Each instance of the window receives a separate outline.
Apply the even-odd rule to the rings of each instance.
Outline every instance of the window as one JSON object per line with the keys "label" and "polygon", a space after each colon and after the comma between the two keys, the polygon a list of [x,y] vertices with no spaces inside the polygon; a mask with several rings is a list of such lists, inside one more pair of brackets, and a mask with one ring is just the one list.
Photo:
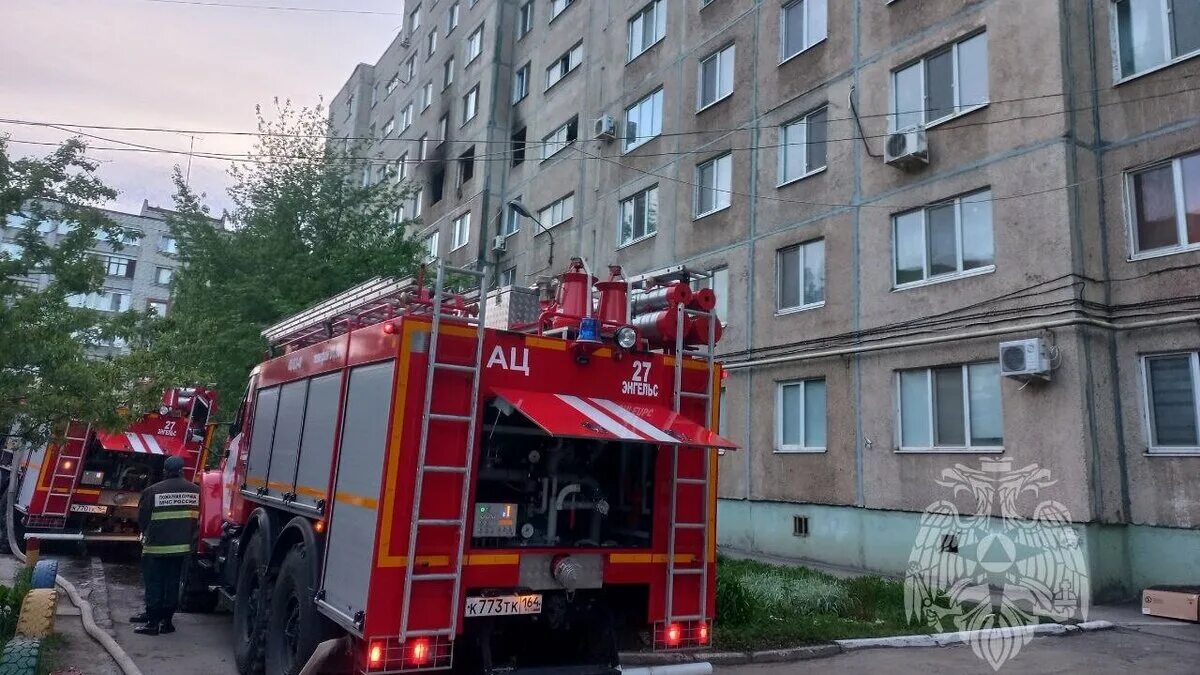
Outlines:
{"label": "window", "polygon": [[666,3],[661,0],[654,0],[628,21],[628,47],[627,60],[631,61],[665,37],[666,23]]}
{"label": "window", "polygon": [[421,15],[420,14],[420,6],[418,6],[410,13],[409,20],[409,30],[410,34],[416,31],[420,26]]}
{"label": "window", "polygon": [[373,109],[377,104],[379,99],[377,87],[372,86],[371,91],[371,108]]}
{"label": "window", "polygon": [[1127,178],[1130,226],[1134,254],[1172,252],[1200,247],[1200,153],[1194,153],[1130,173]]}
{"label": "window", "polygon": [[[507,236],[515,233],[519,231],[521,216],[516,210],[510,207],[506,207],[505,216],[501,225],[501,234]],[[521,201],[522,197],[518,195],[513,199],[516,201]]]}
{"label": "window", "polygon": [[423,188],[419,188],[413,195],[411,199],[411,206],[412,218],[418,218],[422,215],[423,199]]}
{"label": "window", "polygon": [[571,5],[573,4],[574,0],[551,0],[551,12],[550,21],[552,21],[563,12]]}
{"label": "window", "polygon": [[412,54],[407,61],[405,66],[407,74],[405,81],[406,84],[411,81],[415,76],[415,54]]}
{"label": "window", "polygon": [[388,96],[398,87],[399,81],[399,77],[397,73],[387,82],[386,87],[386,92]]}
{"label": "window", "polygon": [[447,18],[447,34],[453,31],[459,24],[460,12],[460,4],[456,2],[449,7]]}
{"label": "window", "polygon": [[113,256],[101,256],[100,261],[104,268],[106,276],[129,278],[133,278],[136,267],[136,261],[128,258]]}
{"label": "window", "polygon": [[826,381],[822,378],[790,382],[782,382],[777,385],[776,416],[776,452],[820,452],[825,450],[826,442]]}
{"label": "window", "polygon": [[467,62],[469,64],[482,53],[482,36],[483,26],[480,26],[468,37],[466,50]]}
{"label": "window", "polygon": [[441,117],[439,121],[439,136],[436,145],[440,146],[448,140],[448,133],[449,115],[447,114]]}
{"label": "window", "polygon": [[173,276],[173,271],[171,268],[163,267],[156,267],[155,274],[155,283],[161,285],[169,285]]}
{"label": "window", "polygon": [[512,134],[511,139],[511,146],[512,166],[516,166],[522,164],[525,160],[526,148],[527,128],[523,127]]}
{"label": "window", "polygon": [[121,312],[128,311],[131,307],[131,294],[114,291],[102,291],[104,292],[74,295],[67,298],[68,307],[83,308],[107,312]]}
{"label": "window", "polygon": [[783,62],[813,46],[827,37],[827,0],[794,0],[783,6],[781,14],[781,52],[780,61]]}
{"label": "window", "polygon": [[825,168],[827,158],[828,112],[827,107],[823,107],[781,127],[781,136],[779,170],[781,185],[808,176]]}
{"label": "window", "polygon": [[529,83],[531,71],[531,63],[527,63],[514,72],[512,103],[517,103],[524,99],[529,93]]}
{"label": "window", "polygon": [[[101,229],[96,231],[95,235],[97,242],[109,242],[118,243],[122,246],[130,246],[139,244],[142,233],[138,231],[129,229],[122,229],[114,233]],[[160,241],[159,250],[164,252],[175,253],[175,248],[174,238],[164,235]],[[69,233],[75,229],[74,225],[66,224],[66,231],[64,232],[61,226],[58,231],[63,234]],[[170,239],[169,248],[163,248],[164,244],[163,241]]]}
{"label": "window", "polygon": [[454,78],[455,61],[453,55],[444,63],[443,74],[443,90],[449,87],[453,83]]}
{"label": "window", "polygon": [[498,287],[506,287],[516,285],[516,267],[511,267],[501,271],[498,278]]}
{"label": "window", "polygon": [[972,364],[899,371],[898,376],[899,428],[899,445],[901,450],[966,449],[1000,449],[1003,444],[1003,422],[1001,404],[999,364],[994,361]]}
{"label": "window", "polygon": [[915,63],[892,73],[892,117],[890,121],[892,130],[910,129],[921,126],[927,126],[986,104],[988,100],[987,33],[980,33],[924,57]]}
{"label": "window", "polygon": [[555,131],[543,138],[541,150],[542,155],[542,160],[546,160],[563,149],[576,140],[577,136],[577,116],[573,118],[555,130]]}
{"label": "window", "polygon": [[428,139],[428,134],[423,134],[420,138],[418,143],[419,153],[419,160],[423,161],[427,159]]}
{"label": "window", "polygon": [[405,131],[409,129],[413,121],[413,106],[411,102],[406,105],[401,114],[401,122],[402,130]]}
{"label": "window", "polygon": [[1200,389],[1200,355],[1195,352],[1148,356],[1143,359],[1146,391],[1145,400],[1149,434],[1149,448],[1151,452],[1200,452],[1200,438],[1197,433],[1200,426]]}
{"label": "window", "polygon": [[354,109],[354,96],[350,95],[347,99],[345,105],[345,119],[349,119],[353,115]]}
{"label": "window", "polygon": [[439,168],[431,173],[429,184],[431,189],[431,204],[437,204],[443,199],[446,172],[445,168]]}
{"label": "window", "polygon": [[159,239],[158,251],[170,254],[176,254],[178,250],[177,240],[172,236],[162,234]]}
{"label": "window", "polygon": [[168,304],[166,301],[156,300],[149,300],[147,303],[147,309],[158,317],[166,317],[168,310]]}
{"label": "window", "polygon": [[439,255],[440,232],[436,231],[427,236],[425,240],[424,246],[426,253],[426,260],[431,261],[437,259]]}
{"label": "window", "polygon": [[914,211],[894,216],[895,286],[944,277],[953,277],[975,270],[988,270],[994,265],[992,223],[992,207],[990,189],[949,200]]}
{"label": "window", "polygon": [[652,236],[656,232],[659,209],[658,200],[658,187],[655,186],[636,194],[621,202],[621,219],[619,237],[619,245],[625,245]]}
{"label": "window", "polygon": [[478,112],[479,86],[475,85],[463,98],[463,126],[474,119]]}
{"label": "window", "polygon": [[701,61],[699,68],[698,109],[701,110],[730,95],[733,90],[735,47],[730,45]]}
{"label": "window", "polygon": [[825,295],[825,250],[823,238],[777,251],[777,309],[781,311],[818,307],[824,305]]}
{"label": "window", "polygon": [[728,207],[731,202],[731,155],[727,154],[698,165],[696,173],[695,213],[697,218]]}
{"label": "window", "polygon": [[395,174],[397,183],[401,182],[407,179],[409,175],[408,160],[408,154],[404,153],[396,162],[396,167]]}
{"label": "window", "polygon": [[[716,304],[712,312],[719,318],[728,318],[729,272],[728,267],[720,267],[710,270],[712,277],[699,280],[697,288],[711,288],[716,296]],[[722,325],[726,325],[727,321],[722,320]]]}
{"label": "window", "polygon": [[568,194],[540,210],[538,219],[545,228],[553,227],[560,224],[573,217],[573,194]]}
{"label": "window", "polygon": [[475,156],[475,149],[472,145],[458,157],[459,178],[458,185],[460,186],[470,181],[473,177],[473,172]]}
{"label": "window", "polygon": [[18,244],[11,242],[2,242],[0,245],[0,254],[4,255],[13,260],[18,260],[22,258],[24,254],[24,247]]}
{"label": "window", "polygon": [[452,225],[452,251],[461,248],[469,242],[471,214],[468,212],[454,219]]}
{"label": "window", "polygon": [[432,57],[437,47],[437,42],[438,34],[436,30],[431,30],[427,37],[427,58]]}
{"label": "window", "polygon": [[423,86],[421,100],[422,111],[427,109],[432,105],[433,89],[433,85],[431,80]]}
{"label": "window", "polygon": [[387,120],[383,126],[383,133],[384,137],[390,135],[395,129],[395,118],[393,117]]}
{"label": "window", "polygon": [[522,38],[532,30],[533,24],[533,0],[530,0],[520,5],[517,22],[517,35],[518,39]]}
{"label": "window", "polygon": [[582,60],[582,42],[577,44],[553,62],[546,70],[546,89],[549,89],[580,65]]}
{"label": "window", "polygon": [[662,133],[663,105],[663,90],[659,89],[626,109],[625,113],[625,135],[624,148],[628,152]]}
{"label": "window", "polygon": [[1200,4],[1193,0],[1116,0],[1115,5],[1115,17],[1113,23],[1120,57],[1115,65],[1117,79],[1131,76],[1200,53]]}

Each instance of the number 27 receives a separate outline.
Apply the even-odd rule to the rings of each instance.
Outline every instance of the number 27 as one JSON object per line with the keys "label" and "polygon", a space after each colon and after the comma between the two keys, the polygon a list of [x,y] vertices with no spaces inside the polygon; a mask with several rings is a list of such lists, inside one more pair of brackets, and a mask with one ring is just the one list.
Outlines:
{"label": "number 27", "polygon": [[634,361],[633,364],[634,368],[634,372],[632,376],[632,381],[637,382],[648,382],[651,366],[651,362],[644,362]]}

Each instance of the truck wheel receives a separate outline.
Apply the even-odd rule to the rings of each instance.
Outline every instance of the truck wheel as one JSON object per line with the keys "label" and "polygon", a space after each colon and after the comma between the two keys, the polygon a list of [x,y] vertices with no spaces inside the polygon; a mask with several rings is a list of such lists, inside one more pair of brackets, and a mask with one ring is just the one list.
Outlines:
{"label": "truck wheel", "polygon": [[44,559],[37,562],[32,572],[31,585],[32,589],[52,589],[55,587],[58,567],[58,561],[51,559]]}
{"label": "truck wheel", "polygon": [[240,675],[260,675],[264,672],[263,645],[269,597],[270,585],[267,576],[267,561],[261,537],[255,534],[249,543],[242,558],[237,579],[234,607],[234,643],[235,661]]}
{"label": "truck wheel", "polygon": [[195,561],[195,554],[187,557],[181,570],[178,604],[179,609],[186,613],[211,613],[218,606],[219,596],[216,590],[210,590],[203,576],[203,572]]}
{"label": "truck wheel", "polygon": [[57,595],[55,589],[33,589],[28,592],[22,604],[16,627],[16,635],[32,638],[44,638],[53,632],[57,600]]}
{"label": "truck wheel", "polygon": [[39,672],[41,656],[41,639],[22,637],[18,636],[11,639],[5,646],[0,654],[0,675],[37,675]]}
{"label": "truck wheel", "polygon": [[313,600],[315,593],[310,554],[304,544],[297,544],[286,555],[278,573],[271,597],[265,648],[266,675],[297,675],[306,664],[320,642],[329,637],[331,632]]}

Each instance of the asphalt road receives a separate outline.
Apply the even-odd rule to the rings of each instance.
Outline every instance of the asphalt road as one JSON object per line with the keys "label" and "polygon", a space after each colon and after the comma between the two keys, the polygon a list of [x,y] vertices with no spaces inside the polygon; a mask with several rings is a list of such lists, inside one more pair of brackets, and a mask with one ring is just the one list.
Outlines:
{"label": "asphalt road", "polygon": [[[236,675],[231,652],[232,633],[230,615],[224,611],[208,615],[180,614],[176,616],[177,633],[167,636],[147,637],[134,634],[127,618],[141,610],[140,572],[129,560],[106,553],[102,559],[60,557],[61,572],[77,584],[97,606],[98,622],[110,625],[114,635],[146,675]],[[1054,675],[1062,673],[1112,674],[1133,672],[1194,675],[1200,672],[1200,625],[1141,618],[1134,610],[1113,617],[1124,622],[1116,629],[1071,636],[1036,638],[1000,668],[1000,672]],[[871,649],[795,663],[717,668],[721,675],[786,675],[811,673],[849,673],[929,675],[933,673],[993,673],[992,668],[975,656],[968,646],[938,648]],[[60,664],[72,675],[117,675],[114,665],[78,628],[79,618],[59,615],[59,628],[69,639]]]}

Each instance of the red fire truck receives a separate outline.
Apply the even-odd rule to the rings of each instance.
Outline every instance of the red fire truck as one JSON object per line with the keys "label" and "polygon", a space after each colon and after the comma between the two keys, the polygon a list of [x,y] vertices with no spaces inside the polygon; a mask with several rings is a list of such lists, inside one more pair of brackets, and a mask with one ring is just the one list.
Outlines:
{"label": "red fire truck", "polygon": [[689,270],[675,268],[634,288],[616,270],[599,284],[576,258],[549,300],[531,289],[505,288],[485,295],[448,293],[451,279],[482,286],[482,273],[438,265],[432,289],[412,280],[375,279],[264,331],[274,356],[252,370],[220,470],[203,475],[198,565],[208,576],[192,572],[182,594],[200,600],[210,591],[224,592],[234,607],[235,654],[240,673],[294,674],[337,642],[344,647],[316,672],[395,673],[416,671],[616,673],[618,650],[630,648],[681,649],[708,644],[714,608],[716,452],[734,445],[714,433],[721,371],[711,355],[719,330],[710,293],[691,292]]}
{"label": "red fire truck", "polygon": [[197,387],[167,389],[159,411],[146,414],[121,433],[110,432],[83,421],[70,421],[51,442],[32,449],[21,467],[18,452],[8,453],[1,463],[5,481],[17,480],[14,521],[17,532],[52,540],[138,542],[137,507],[142,490],[161,479],[164,460],[173,454],[184,459],[184,478],[192,479],[203,464],[210,418],[216,407],[217,395],[213,390]]}

